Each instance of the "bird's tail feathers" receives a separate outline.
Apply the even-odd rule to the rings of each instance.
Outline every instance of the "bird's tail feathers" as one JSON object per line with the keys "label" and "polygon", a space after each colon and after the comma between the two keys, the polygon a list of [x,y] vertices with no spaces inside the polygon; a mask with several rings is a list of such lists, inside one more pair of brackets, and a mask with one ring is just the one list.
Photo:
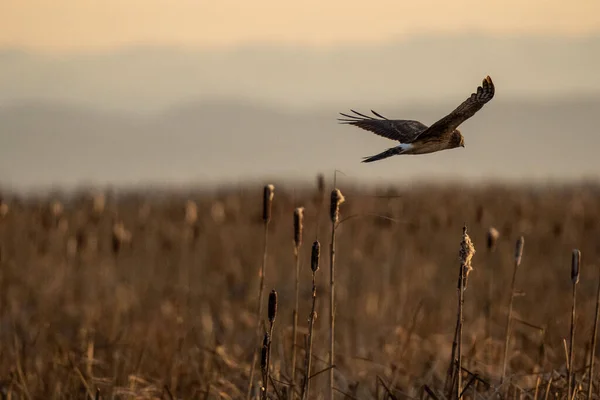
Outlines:
{"label": "bird's tail feathers", "polygon": [[399,147],[394,147],[375,155],[367,157],[363,157],[363,163],[367,163],[384,159],[392,156],[401,154],[404,150],[398,146]]}

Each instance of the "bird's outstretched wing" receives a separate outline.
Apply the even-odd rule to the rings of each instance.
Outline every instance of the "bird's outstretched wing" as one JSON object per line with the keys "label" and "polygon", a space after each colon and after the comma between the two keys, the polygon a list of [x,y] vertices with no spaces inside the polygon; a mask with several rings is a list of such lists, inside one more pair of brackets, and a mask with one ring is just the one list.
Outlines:
{"label": "bird's outstretched wing", "polygon": [[337,119],[342,123],[353,125],[381,136],[389,139],[398,141],[401,143],[410,143],[421,133],[427,129],[427,126],[415,120],[390,120],[372,110],[371,111],[377,118],[372,117],[365,115],[353,110],[351,110],[355,115],[351,115],[340,113],[344,118]]}
{"label": "bird's outstretched wing", "polygon": [[452,131],[458,127],[463,122],[471,117],[493,98],[495,93],[495,87],[490,77],[486,75],[486,78],[482,81],[482,85],[478,87],[475,93],[474,93],[454,110],[449,114],[436,122],[425,132],[419,136],[419,140],[426,135],[435,135],[442,132]]}

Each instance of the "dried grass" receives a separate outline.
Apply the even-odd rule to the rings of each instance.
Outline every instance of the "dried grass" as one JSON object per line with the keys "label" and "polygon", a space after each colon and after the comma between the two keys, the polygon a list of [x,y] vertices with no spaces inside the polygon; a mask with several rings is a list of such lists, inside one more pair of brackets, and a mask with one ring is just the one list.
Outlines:
{"label": "dried grass", "polygon": [[[281,188],[267,212],[270,236],[268,274],[256,274],[256,262],[264,255],[265,209],[255,191],[237,188],[184,194],[106,196],[104,207],[94,210],[93,199],[60,198],[60,213],[50,199],[1,196],[0,233],[0,393],[7,398],[80,398],[98,396],[105,398],[245,398],[253,352],[265,337],[257,335],[256,288],[263,277],[267,286],[277,288],[279,318],[270,337],[268,396],[278,398],[291,383],[290,368],[293,324],[288,317],[295,307],[295,286],[290,269],[290,216],[297,204],[305,204],[304,231],[323,238],[329,226],[318,227],[319,205],[312,190],[291,192]],[[568,371],[573,371],[573,398],[598,398],[595,371],[598,288],[590,283],[598,277],[596,268],[578,268],[576,319],[572,317],[573,282],[565,278],[565,258],[574,244],[588,260],[596,260],[600,254],[596,239],[600,233],[600,204],[597,186],[582,186],[554,189],[425,187],[385,190],[386,198],[351,187],[343,188],[349,199],[342,210],[344,215],[373,213],[398,218],[400,223],[358,218],[338,226],[336,253],[340,266],[335,275],[335,398],[444,398],[443,385],[455,327],[456,269],[451,266],[456,257],[456,235],[466,221],[472,243],[486,243],[491,225],[499,232],[489,256],[473,258],[476,267],[469,276],[461,345],[462,391],[462,398],[568,398]],[[297,336],[311,337],[306,346],[298,345],[298,359],[311,361],[310,369],[298,369],[297,396],[304,390],[306,398],[326,397],[329,392],[329,324],[315,315],[328,315],[326,293],[330,283],[311,276],[300,273]],[[511,282],[523,253],[513,252],[514,238],[527,235],[526,269],[519,270],[517,289]],[[486,312],[484,302],[491,296],[486,283],[493,272],[495,307]],[[196,220],[188,224],[184,212],[188,200],[196,204]],[[514,301],[513,310],[497,293],[510,291]],[[504,347],[507,312],[510,323],[510,346]],[[249,397],[260,397],[260,385],[255,385]],[[570,341],[571,318],[577,337]],[[180,296],[189,284],[189,299]],[[567,357],[562,347],[562,339],[567,338]],[[115,258],[113,240],[120,242]],[[499,384],[504,364],[504,385]]]}

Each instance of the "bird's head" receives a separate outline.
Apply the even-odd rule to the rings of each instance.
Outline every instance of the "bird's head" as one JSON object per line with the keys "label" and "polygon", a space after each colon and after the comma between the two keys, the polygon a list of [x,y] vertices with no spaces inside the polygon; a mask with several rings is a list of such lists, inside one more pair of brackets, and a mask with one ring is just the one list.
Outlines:
{"label": "bird's head", "polygon": [[453,132],[451,140],[451,144],[453,148],[461,147],[465,148],[464,142],[464,138],[460,131],[457,129]]}

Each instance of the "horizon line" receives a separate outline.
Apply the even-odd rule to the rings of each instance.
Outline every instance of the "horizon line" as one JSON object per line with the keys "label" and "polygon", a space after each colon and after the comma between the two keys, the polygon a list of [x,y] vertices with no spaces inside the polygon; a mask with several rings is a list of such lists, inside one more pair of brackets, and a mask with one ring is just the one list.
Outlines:
{"label": "horizon line", "polygon": [[0,54],[17,53],[42,56],[69,55],[108,55],[124,53],[134,50],[147,50],[158,49],[182,52],[233,52],[241,50],[256,48],[267,49],[290,49],[311,50],[323,52],[352,48],[388,47],[426,40],[472,39],[477,40],[485,39],[490,40],[545,39],[553,40],[560,39],[568,41],[577,41],[596,40],[600,39],[600,27],[597,31],[577,33],[549,33],[531,32],[508,34],[501,34],[475,29],[447,33],[437,32],[426,32],[408,35],[395,35],[386,39],[358,41],[346,40],[330,43],[316,43],[297,41],[284,41],[278,42],[270,40],[249,41],[227,44],[187,44],[164,41],[158,42],[142,41],[108,45],[56,47],[24,45],[12,45],[0,43]]}

